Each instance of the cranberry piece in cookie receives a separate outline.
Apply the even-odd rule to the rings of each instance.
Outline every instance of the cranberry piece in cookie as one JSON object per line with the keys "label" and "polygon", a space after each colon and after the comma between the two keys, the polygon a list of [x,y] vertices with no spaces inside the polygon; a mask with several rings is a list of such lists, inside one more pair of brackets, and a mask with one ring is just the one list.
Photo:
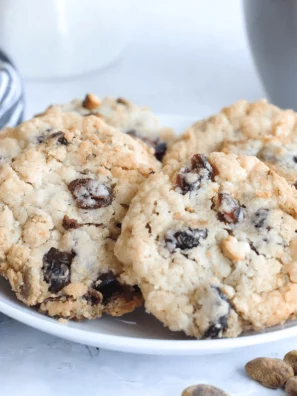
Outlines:
{"label": "cranberry piece in cookie", "polygon": [[154,155],[158,161],[162,162],[164,156],[165,156],[167,149],[167,143],[164,141],[160,140],[160,138],[154,139],[152,139],[146,136],[142,136],[141,134],[137,133],[137,131],[133,129],[126,131],[126,135],[127,134],[133,137],[141,139],[144,142],[149,146],[153,148],[155,151]]}
{"label": "cranberry piece in cookie", "polygon": [[203,338],[207,339],[211,339],[215,338],[222,337],[223,331],[227,328],[228,324],[228,319],[230,311],[230,303],[228,299],[221,291],[218,287],[212,286],[208,292],[208,299],[212,301],[210,302],[218,307],[217,311],[218,315],[212,319],[207,329],[204,333]]}
{"label": "cranberry piece in cookie", "polygon": [[69,143],[65,137],[65,134],[61,131],[57,131],[59,132],[56,132],[48,136],[48,139],[52,139],[57,138],[57,142],[60,144],[64,145],[68,145]]}
{"label": "cranberry piece in cookie", "polygon": [[165,155],[167,150],[167,146],[166,142],[159,141],[156,145],[155,148],[155,156],[161,163]]}
{"label": "cranberry piece in cookie", "polygon": [[68,188],[76,201],[78,207],[84,209],[95,209],[105,207],[111,205],[113,199],[111,189],[104,184],[96,180],[89,178],[84,179],[77,179],[72,181],[68,186]]}
{"label": "cranberry piece in cookie", "polygon": [[100,292],[103,296],[103,303],[105,302],[114,294],[122,291],[123,287],[116,278],[115,274],[114,273],[110,271],[111,272],[104,273],[99,276],[97,282],[97,286],[95,286],[95,289]]}
{"label": "cranberry piece in cookie", "polygon": [[65,230],[76,229],[77,229],[81,226],[80,225],[77,220],[73,219],[66,215],[65,214],[62,221],[62,225]]}
{"label": "cranberry piece in cookie", "polygon": [[45,281],[49,284],[48,288],[50,292],[57,293],[67,285],[70,283],[70,267],[75,254],[73,253],[64,252],[52,247],[43,257],[43,266],[42,268],[44,276]]}
{"label": "cranberry piece in cookie", "polygon": [[171,252],[177,249],[186,250],[191,249],[200,245],[201,240],[206,239],[208,234],[208,229],[195,229],[190,227],[188,228],[184,228],[180,230],[175,232],[171,231],[168,231],[165,237],[165,243],[167,247]]}
{"label": "cranberry piece in cookie", "polygon": [[195,191],[199,189],[204,182],[211,180],[213,174],[213,170],[211,165],[204,154],[197,154],[192,157],[190,167],[182,168],[179,174],[178,174],[176,182],[177,186],[181,191],[183,195],[184,195],[190,191]]}

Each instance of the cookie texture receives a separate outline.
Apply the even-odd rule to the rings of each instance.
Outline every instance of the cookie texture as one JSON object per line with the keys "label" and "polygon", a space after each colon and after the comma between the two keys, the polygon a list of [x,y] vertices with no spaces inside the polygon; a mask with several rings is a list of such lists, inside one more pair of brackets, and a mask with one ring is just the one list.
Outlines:
{"label": "cookie texture", "polygon": [[[87,117],[83,117],[79,114],[56,111],[53,110],[47,114],[32,119],[22,123],[15,128],[8,127],[2,130],[0,136],[0,164],[8,161],[13,158],[26,148],[37,146],[47,140],[49,136],[53,137],[53,133],[65,130],[69,132],[76,131],[82,131],[86,137],[89,132],[92,133],[99,128],[115,132],[115,129],[105,124],[105,122],[97,117],[93,116]],[[156,160],[154,157],[154,150],[139,139],[134,146],[135,139],[128,139],[129,145],[135,147],[134,152],[138,163],[141,164],[144,155],[144,162],[150,163],[152,167],[156,166]],[[118,158],[123,158],[126,154],[125,149],[121,154],[118,148]],[[115,133],[115,136],[119,136],[123,139],[121,134]]]}
{"label": "cookie texture", "polygon": [[133,103],[123,98],[114,98],[106,97],[101,100],[96,96],[92,94],[87,94],[83,100],[75,99],[69,103],[51,106],[45,111],[48,113],[52,111],[74,112],[84,116],[95,115],[101,118],[108,124],[123,132],[143,141],[154,150],[157,159],[162,161],[168,146],[172,143],[174,136],[172,129],[160,126],[158,119],[148,107],[140,107]]}
{"label": "cookie texture", "polygon": [[176,161],[181,162],[185,161],[192,155],[199,153],[209,154],[216,151],[222,151],[226,153],[233,153],[241,155],[250,155],[255,156],[276,172],[287,179],[293,185],[297,180],[297,114],[292,110],[283,110],[263,100],[253,103],[242,100],[229,107],[224,108],[220,113],[209,118],[198,122],[188,129],[169,150],[164,160],[165,164]]}
{"label": "cookie texture", "polygon": [[222,153],[213,153],[208,156],[197,154],[184,164],[176,162],[164,167],[162,171],[149,177],[140,188],[123,222],[122,233],[116,244],[115,252],[124,264],[123,280],[131,284],[138,284],[144,295],[146,308],[173,331],[183,330],[186,334],[200,338],[234,337],[248,330],[258,330],[281,323],[297,315],[297,191],[281,177],[256,158]]}
{"label": "cookie texture", "polygon": [[120,315],[133,310],[143,302],[138,288],[121,282],[119,276],[123,268],[114,254],[114,245],[120,233],[122,220],[139,186],[149,175],[161,166],[144,144],[108,126],[96,116],[84,118],[79,115],[62,113],[57,117],[53,114],[30,121],[13,130],[14,138],[18,135],[17,155],[10,161],[5,161],[0,168],[0,274],[7,278],[18,298],[28,305],[33,305],[51,316],[69,319],[95,318],[105,313],[112,315]]}

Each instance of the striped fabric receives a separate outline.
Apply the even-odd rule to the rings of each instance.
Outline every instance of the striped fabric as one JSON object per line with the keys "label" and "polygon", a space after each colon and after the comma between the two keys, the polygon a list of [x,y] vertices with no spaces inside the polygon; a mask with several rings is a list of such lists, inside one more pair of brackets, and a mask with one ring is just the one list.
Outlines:
{"label": "striped fabric", "polygon": [[19,75],[14,67],[4,53],[0,50],[0,129],[6,126],[14,126],[18,124],[22,121],[23,117],[24,105],[23,92],[21,80]]}

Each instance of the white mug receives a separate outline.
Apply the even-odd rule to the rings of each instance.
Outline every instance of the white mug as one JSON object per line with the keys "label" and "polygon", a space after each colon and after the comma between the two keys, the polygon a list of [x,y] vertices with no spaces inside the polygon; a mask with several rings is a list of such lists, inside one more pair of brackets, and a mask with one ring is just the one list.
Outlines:
{"label": "white mug", "polygon": [[29,78],[42,78],[65,77],[84,74],[101,68],[107,65],[118,57],[126,46],[129,31],[125,25],[125,16],[129,8],[127,0],[0,0],[0,47],[12,58],[22,75]]}

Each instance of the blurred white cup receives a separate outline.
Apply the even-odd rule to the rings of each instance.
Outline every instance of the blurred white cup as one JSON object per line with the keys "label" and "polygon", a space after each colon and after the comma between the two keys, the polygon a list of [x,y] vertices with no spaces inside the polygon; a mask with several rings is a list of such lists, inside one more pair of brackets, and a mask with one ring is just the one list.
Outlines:
{"label": "blurred white cup", "polygon": [[31,78],[43,78],[70,77],[83,74],[100,69],[113,61],[121,54],[127,43],[129,35],[129,30],[125,24],[130,1],[123,0],[0,0],[0,46],[13,60],[24,77]]}

